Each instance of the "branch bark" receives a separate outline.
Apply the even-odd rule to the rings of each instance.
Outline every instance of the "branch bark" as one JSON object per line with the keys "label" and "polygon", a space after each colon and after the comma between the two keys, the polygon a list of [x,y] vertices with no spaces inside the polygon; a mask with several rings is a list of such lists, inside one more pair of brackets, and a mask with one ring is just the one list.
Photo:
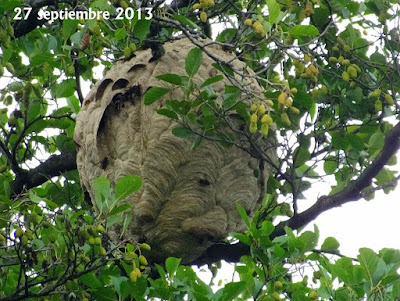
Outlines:
{"label": "branch bark", "polygon": [[15,196],[21,193],[25,189],[29,189],[40,185],[55,176],[58,176],[65,172],[77,169],[76,162],[76,151],[69,151],[71,152],[66,152],[59,155],[53,155],[44,162],[37,167],[31,170],[27,170],[23,169],[18,173],[15,179],[10,186],[12,195]]}

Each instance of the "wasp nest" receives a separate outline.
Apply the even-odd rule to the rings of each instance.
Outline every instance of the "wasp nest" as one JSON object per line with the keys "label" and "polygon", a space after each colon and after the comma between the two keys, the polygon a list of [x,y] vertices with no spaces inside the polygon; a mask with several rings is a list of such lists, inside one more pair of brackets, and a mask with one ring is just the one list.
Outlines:
{"label": "wasp nest", "polygon": [[[189,263],[199,257],[213,242],[226,238],[230,231],[244,231],[244,225],[238,214],[235,203],[239,203],[245,210],[251,216],[265,193],[265,182],[268,177],[268,167],[245,151],[237,147],[223,147],[217,142],[204,139],[196,150],[191,150],[192,140],[178,138],[172,134],[171,130],[178,125],[175,121],[159,114],[154,111],[163,106],[163,99],[184,99],[182,91],[175,88],[160,100],[148,106],[143,104],[143,96],[147,89],[154,86],[168,86],[155,77],[162,74],[171,73],[185,75],[185,57],[194,46],[187,38],[164,44],[165,54],[153,62],[150,50],[138,51],[133,59],[117,62],[106,75],[104,79],[95,84],[86,98],[77,119],[74,139],[78,147],[77,164],[83,189],[94,199],[93,184],[96,177],[106,176],[113,185],[119,178],[131,174],[139,175],[143,181],[143,186],[140,191],[128,197],[125,201],[131,203],[133,219],[128,230],[121,236],[121,226],[112,228],[110,235],[114,240],[131,239],[149,243],[152,247],[152,257],[156,260],[161,260],[169,256],[181,257],[183,262]],[[210,45],[205,48],[221,61],[229,62],[233,68],[247,74],[252,74],[243,63],[217,45]],[[204,54],[202,64],[194,80],[198,85],[219,72],[211,65],[215,62]],[[261,95],[262,90],[254,78],[235,76],[234,83]],[[213,84],[213,88],[218,93],[223,93],[225,84],[232,85],[232,79]],[[254,170],[263,170],[258,175]],[[198,42],[205,43],[210,41],[204,40]]]}

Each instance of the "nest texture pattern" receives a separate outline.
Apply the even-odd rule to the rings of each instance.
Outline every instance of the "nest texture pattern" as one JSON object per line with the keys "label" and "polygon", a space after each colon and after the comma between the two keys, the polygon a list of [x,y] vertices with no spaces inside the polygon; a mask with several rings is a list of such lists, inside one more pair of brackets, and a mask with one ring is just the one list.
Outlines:
{"label": "nest texture pattern", "polygon": [[[78,148],[77,164],[82,186],[94,201],[93,182],[99,176],[106,176],[113,185],[121,177],[132,174],[140,176],[143,181],[143,188],[123,201],[132,204],[133,219],[128,230],[121,234],[121,225],[112,228],[109,233],[112,240],[131,239],[138,241],[145,241],[151,245],[153,251],[149,256],[158,262],[169,256],[181,257],[184,264],[194,261],[214,242],[226,238],[230,231],[244,231],[244,225],[237,211],[235,203],[239,203],[251,217],[265,192],[265,181],[268,177],[268,165],[257,178],[253,170],[260,169],[260,162],[238,147],[223,147],[217,142],[203,139],[198,148],[191,150],[192,140],[178,138],[171,133],[172,129],[179,125],[173,120],[159,114],[154,111],[162,106],[165,99],[184,99],[181,90],[174,89],[160,100],[148,106],[143,104],[143,94],[152,86],[169,86],[155,77],[169,72],[185,76],[185,57],[194,46],[188,39],[182,39],[164,44],[165,54],[157,60],[149,62],[152,57],[151,50],[138,51],[135,57],[127,61],[119,61],[107,73],[105,78],[95,84],[85,99],[81,110],[77,117],[74,139]],[[229,61],[235,69],[245,71],[251,74],[243,63],[217,45],[211,45],[206,48],[222,61]],[[219,72],[211,65],[215,62],[204,54],[202,64],[194,80],[198,85]],[[248,89],[261,94],[262,90],[254,78],[236,76],[236,81]],[[213,85],[214,91],[223,93],[225,84],[232,85],[227,79]],[[200,40],[202,44],[210,40]]]}

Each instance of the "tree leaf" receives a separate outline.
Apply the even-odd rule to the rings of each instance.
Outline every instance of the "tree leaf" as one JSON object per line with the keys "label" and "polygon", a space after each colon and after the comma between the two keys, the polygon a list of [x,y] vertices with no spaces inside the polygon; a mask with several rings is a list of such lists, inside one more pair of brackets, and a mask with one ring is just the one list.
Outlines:
{"label": "tree leaf", "polygon": [[202,51],[201,49],[196,47],[190,50],[185,60],[185,70],[189,77],[192,77],[197,73],[202,62]]}
{"label": "tree leaf", "polygon": [[145,20],[144,18],[139,20],[136,22],[133,32],[134,36],[138,38],[141,43],[147,35],[149,31],[151,22],[151,18],[150,20]]}
{"label": "tree leaf", "polygon": [[166,270],[170,276],[173,276],[175,273],[181,261],[181,259],[173,257],[169,257],[168,259],[167,257],[165,264]]}
{"label": "tree leaf", "polygon": [[327,237],[324,241],[321,247],[322,250],[336,250],[338,249],[340,245],[338,241],[333,237]]}
{"label": "tree leaf", "polygon": [[184,24],[194,29],[200,29],[200,27],[195,23],[189,19],[184,16],[185,15],[177,14],[173,14],[172,17],[183,24]]}
{"label": "tree leaf", "polygon": [[209,78],[202,83],[200,87],[202,88],[212,84],[219,81],[223,80],[223,76],[221,75],[218,75],[214,76],[210,78]]}
{"label": "tree leaf", "polygon": [[124,29],[126,28],[119,28],[115,30],[114,35],[115,39],[118,41],[125,39],[125,38],[127,34],[126,30]]}
{"label": "tree leaf", "polygon": [[142,181],[140,177],[135,175],[128,175],[119,179],[116,183],[114,190],[116,198],[120,200],[123,199],[132,193],[140,189],[142,185]]}
{"label": "tree leaf", "polygon": [[193,135],[193,133],[190,129],[183,127],[177,127],[172,129],[172,134],[176,136],[176,137],[183,138],[187,138]]}
{"label": "tree leaf", "polygon": [[168,73],[167,74],[163,74],[156,77],[159,79],[165,81],[172,84],[178,85],[182,85],[182,78],[178,74]]}
{"label": "tree leaf", "polygon": [[293,36],[315,36],[319,34],[319,31],[315,26],[311,25],[294,25],[289,31],[289,33]]}
{"label": "tree leaf", "polygon": [[279,4],[278,4],[276,0],[268,0],[266,1],[268,8],[269,18],[269,22],[272,26],[273,25],[278,22],[280,18],[281,8]]}
{"label": "tree leaf", "polygon": [[144,99],[144,103],[145,105],[149,105],[153,103],[159,99],[170,91],[171,90],[167,88],[157,87],[151,87],[145,94]]}

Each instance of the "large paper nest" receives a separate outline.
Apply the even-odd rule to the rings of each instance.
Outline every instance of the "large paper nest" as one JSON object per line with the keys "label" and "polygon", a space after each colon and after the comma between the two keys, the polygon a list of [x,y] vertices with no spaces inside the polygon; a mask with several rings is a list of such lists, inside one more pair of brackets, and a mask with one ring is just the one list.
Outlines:
{"label": "large paper nest", "polygon": [[[104,79],[96,83],[87,96],[77,117],[74,139],[78,148],[77,164],[83,189],[89,193],[94,205],[93,183],[98,176],[106,176],[113,185],[121,177],[132,174],[140,176],[144,183],[140,191],[128,197],[125,201],[131,204],[133,218],[128,230],[122,233],[121,225],[112,228],[109,234],[115,242],[125,239],[146,242],[153,248],[150,257],[158,261],[170,256],[181,257],[183,262],[189,263],[196,259],[214,242],[226,238],[230,231],[244,231],[244,225],[237,211],[236,203],[240,204],[251,217],[265,192],[265,186],[270,168],[238,147],[224,147],[217,142],[204,139],[198,148],[191,150],[192,140],[179,138],[172,134],[172,128],[179,126],[175,121],[155,112],[166,99],[184,99],[181,90],[175,89],[158,101],[149,106],[143,104],[143,95],[151,86],[171,86],[157,79],[158,75],[169,73],[185,75],[185,57],[194,46],[187,38],[164,44],[165,54],[157,60],[149,62],[152,57],[151,50],[138,51],[133,59],[117,62],[106,75]],[[251,71],[231,53],[214,44],[206,47],[219,60],[227,62],[235,69],[245,74],[254,75]],[[211,65],[216,62],[204,54],[202,64],[194,80],[198,85],[219,72]],[[255,79],[250,76],[243,77],[235,75],[234,83],[262,96],[262,90]],[[214,91],[223,93],[225,84],[232,85],[232,81],[226,80],[213,84]],[[264,142],[264,149],[273,154],[270,143]],[[238,143],[249,149],[248,142],[242,142],[238,138]],[[243,94],[244,101],[249,102],[249,98]],[[209,43],[209,40],[203,40],[199,43]]]}

